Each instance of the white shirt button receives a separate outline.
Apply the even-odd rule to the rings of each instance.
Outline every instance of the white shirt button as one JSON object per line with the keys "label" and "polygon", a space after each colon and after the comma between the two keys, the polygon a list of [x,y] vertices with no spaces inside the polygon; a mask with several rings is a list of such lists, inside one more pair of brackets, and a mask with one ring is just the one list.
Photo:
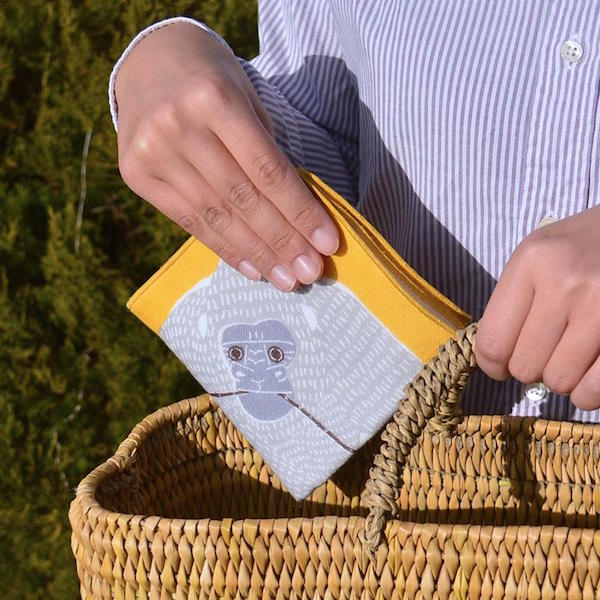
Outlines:
{"label": "white shirt button", "polygon": [[579,61],[583,56],[584,50],[582,45],[579,41],[575,40],[566,40],[562,45],[560,51],[561,56],[566,62],[571,63],[575,63]]}
{"label": "white shirt button", "polygon": [[530,401],[537,402],[544,400],[548,395],[549,390],[545,384],[541,382],[537,382],[535,383],[527,384],[525,387],[525,394]]}
{"label": "white shirt button", "polygon": [[537,225],[537,228],[539,228],[552,223],[556,221],[556,218],[555,218],[551,216],[547,216],[543,218],[542,218]]}

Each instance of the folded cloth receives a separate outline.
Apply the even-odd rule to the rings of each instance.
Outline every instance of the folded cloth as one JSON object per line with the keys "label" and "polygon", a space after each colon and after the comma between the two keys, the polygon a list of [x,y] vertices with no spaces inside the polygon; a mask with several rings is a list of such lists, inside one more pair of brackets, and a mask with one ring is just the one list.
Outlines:
{"label": "folded cloth", "polygon": [[334,256],[326,257],[323,278],[311,285],[303,285],[292,292],[281,292],[266,281],[251,281],[233,269],[195,238],[190,238],[129,300],[127,307],[161,337],[258,452],[295,499],[301,499],[326,480],[392,417],[407,383],[446,340],[470,321],[470,317],[426,282],[400,258],[380,234],[352,206],[310,172],[298,170],[309,188],[326,209],[340,230],[340,247]]}

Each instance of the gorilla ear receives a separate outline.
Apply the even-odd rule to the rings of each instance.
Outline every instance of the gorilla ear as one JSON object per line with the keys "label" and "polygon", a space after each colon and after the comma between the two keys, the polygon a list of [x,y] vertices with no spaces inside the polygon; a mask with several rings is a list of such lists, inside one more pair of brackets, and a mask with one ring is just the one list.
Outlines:
{"label": "gorilla ear", "polygon": [[313,332],[318,326],[318,319],[317,314],[313,308],[305,304],[301,304],[300,308],[309,329]]}
{"label": "gorilla ear", "polygon": [[204,313],[199,317],[197,325],[199,334],[200,333],[201,338],[205,338],[206,336],[208,326],[208,322],[207,313]]}

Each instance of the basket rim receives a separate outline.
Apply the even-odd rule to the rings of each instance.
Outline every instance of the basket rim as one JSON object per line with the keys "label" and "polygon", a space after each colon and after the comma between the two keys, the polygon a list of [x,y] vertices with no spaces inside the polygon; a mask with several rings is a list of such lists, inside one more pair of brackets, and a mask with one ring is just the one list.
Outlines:
{"label": "basket rim", "polygon": [[[342,517],[333,515],[247,518],[235,519],[228,517],[218,519],[209,517],[197,518],[179,518],[116,512],[104,508],[95,497],[96,490],[106,478],[126,468],[139,447],[158,430],[183,418],[213,410],[218,410],[218,406],[208,393],[184,399],[158,409],[143,418],[119,445],[115,453],[88,473],[79,483],[68,513],[74,512],[76,505],[84,516],[95,522],[103,520],[121,524],[135,522],[140,525],[156,525],[161,521],[193,527],[209,523],[229,523],[260,524],[271,527],[277,522],[320,523],[333,519],[360,527],[367,517],[356,515]],[[551,441],[557,438],[576,438],[578,442],[600,442],[600,424],[548,420],[531,417],[504,415],[470,415],[463,418],[459,427],[467,436],[476,432],[504,432],[511,436],[521,432],[534,436],[544,436]],[[386,524],[386,529],[393,525],[408,527],[432,525],[441,530],[467,531],[473,528],[496,530],[535,531],[599,531],[594,528],[588,528],[551,525],[486,525],[462,523],[423,523],[395,519]]]}

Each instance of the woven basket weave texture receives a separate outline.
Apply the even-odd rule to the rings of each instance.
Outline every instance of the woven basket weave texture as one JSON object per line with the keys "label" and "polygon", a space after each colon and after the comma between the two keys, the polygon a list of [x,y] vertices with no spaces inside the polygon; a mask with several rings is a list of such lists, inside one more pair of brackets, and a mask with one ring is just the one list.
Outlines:
{"label": "woven basket weave texture", "polygon": [[[468,417],[450,429],[425,420],[409,401],[394,423],[403,425],[408,410],[416,444],[389,441],[390,433],[374,437],[328,481],[303,502],[297,502],[207,394],[168,406],[146,417],[121,444],[114,456],[91,472],[79,486],[69,512],[82,599],[303,598],[341,599],[452,598],[598,598],[600,571],[600,426],[496,417]],[[425,370],[426,389],[444,394],[435,379]],[[374,538],[377,542],[371,555],[366,547]]]}

